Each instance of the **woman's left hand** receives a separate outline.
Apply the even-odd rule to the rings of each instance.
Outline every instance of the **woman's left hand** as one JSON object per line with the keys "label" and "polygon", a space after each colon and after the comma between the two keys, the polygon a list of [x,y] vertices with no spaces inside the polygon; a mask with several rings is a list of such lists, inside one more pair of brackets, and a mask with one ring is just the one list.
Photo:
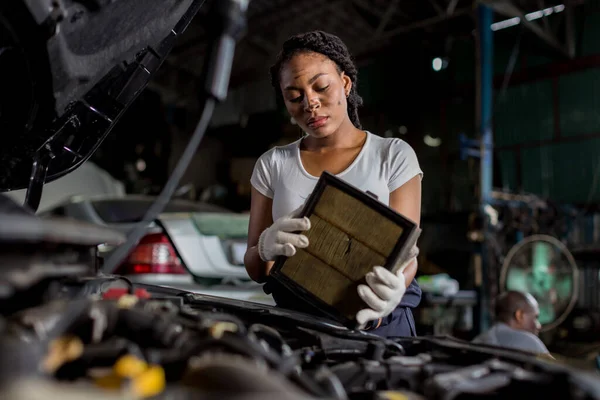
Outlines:
{"label": "woman's left hand", "polygon": [[417,262],[416,256],[407,261],[394,273],[381,266],[375,266],[371,272],[367,273],[366,278],[367,285],[358,285],[358,293],[360,297],[369,307],[359,311],[356,316],[356,320],[359,325],[359,329],[363,329],[369,321],[374,321],[380,318],[384,318],[393,312],[400,303],[406,291],[406,287],[405,278],[403,274],[404,269],[413,262]]}

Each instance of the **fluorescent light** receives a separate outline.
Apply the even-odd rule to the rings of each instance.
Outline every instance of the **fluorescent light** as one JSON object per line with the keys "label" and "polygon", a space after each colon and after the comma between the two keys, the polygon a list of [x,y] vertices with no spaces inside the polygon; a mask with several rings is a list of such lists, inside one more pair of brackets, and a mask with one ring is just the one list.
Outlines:
{"label": "fluorescent light", "polygon": [[497,22],[491,25],[491,30],[496,31],[518,25],[520,23],[520,19],[519,17],[515,17],[513,18]]}
{"label": "fluorescent light", "polygon": [[[563,4],[559,4],[559,5],[532,12],[525,15],[525,19],[528,21],[533,21],[539,19],[543,17],[562,12],[565,10],[565,6]],[[496,31],[518,25],[521,23],[521,18],[517,17],[512,18],[494,23],[491,26],[491,30]]]}
{"label": "fluorescent light", "polygon": [[432,67],[435,72],[438,72],[448,67],[448,59],[444,57],[445,58],[439,57],[437,57],[432,60]]}
{"label": "fluorescent light", "polygon": [[442,142],[441,138],[435,138],[431,136],[428,134],[427,133],[424,137],[424,142],[427,146],[434,147],[438,147],[440,146]]}
{"label": "fluorescent light", "polygon": [[142,172],[146,170],[146,162],[142,159],[138,159],[136,163],[136,169],[140,172]]}

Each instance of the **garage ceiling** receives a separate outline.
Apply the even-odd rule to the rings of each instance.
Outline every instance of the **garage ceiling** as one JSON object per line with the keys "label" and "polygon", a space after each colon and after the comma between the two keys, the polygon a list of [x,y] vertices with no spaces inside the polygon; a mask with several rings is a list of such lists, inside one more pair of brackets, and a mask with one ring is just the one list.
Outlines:
{"label": "garage ceiling", "polygon": [[[284,40],[294,34],[316,29],[324,30],[337,35],[346,43],[358,62],[364,62],[388,49],[410,33],[415,37],[442,40],[453,35],[468,33],[475,28],[473,14],[477,0],[255,0],[251,0],[248,11],[248,28],[244,37],[238,44],[231,76],[231,86],[235,87],[256,79],[265,79],[267,72]],[[152,86],[160,91],[167,102],[176,102],[183,104],[195,101],[198,91],[198,83],[207,46],[206,33],[203,26],[210,1],[219,0],[207,0],[204,13],[195,19],[176,45]],[[526,13],[558,4],[562,1],[528,0],[486,0],[485,2],[496,7],[496,11]],[[506,19],[507,15],[496,14],[498,19]]]}

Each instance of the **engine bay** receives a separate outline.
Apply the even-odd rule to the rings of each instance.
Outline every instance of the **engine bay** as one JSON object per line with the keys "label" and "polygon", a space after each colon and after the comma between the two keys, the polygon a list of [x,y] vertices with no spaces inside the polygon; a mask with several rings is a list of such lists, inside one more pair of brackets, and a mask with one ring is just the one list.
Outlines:
{"label": "engine bay", "polygon": [[123,282],[97,280],[82,280],[80,285],[70,284],[67,293],[39,306],[28,308],[2,318],[0,322],[0,378],[3,388],[0,393],[4,399],[73,398],[107,399],[138,398],[179,399],[214,397],[238,399],[271,398],[301,399],[316,398],[347,399],[421,399],[522,398],[533,395],[541,397],[583,399],[597,398],[600,391],[596,377],[521,353],[473,345],[449,338],[412,338],[384,339],[365,332],[355,331],[298,313],[266,306],[164,289],[124,287]]}
{"label": "engine bay", "polygon": [[313,398],[348,399],[480,399],[539,396],[552,398],[585,399],[600,398],[600,384],[597,373],[576,369],[556,361],[513,350],[478,345],[446,337],[383,338],[365,331],[349,329],[332,320],[274,306],[195,293],[164,286],[134,283],[124,276],[102,274],[97,253],[98,243],[120,244],[126,237],[111,229],[60,218],[42,219],[27,213],[4,197],[0,197],[0,399],[142,399],[192,399],[215,398],[248,399],[309,399]]}

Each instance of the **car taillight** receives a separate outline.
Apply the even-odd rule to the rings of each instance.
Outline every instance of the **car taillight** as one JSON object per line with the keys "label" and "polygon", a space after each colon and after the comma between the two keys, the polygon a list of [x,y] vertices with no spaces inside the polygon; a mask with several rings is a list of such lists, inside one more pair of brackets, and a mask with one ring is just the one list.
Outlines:
{"label": "car taillight", "polygon": [[147,274],[174,274],[179,275],[188,273],[182,264],[167,236],[161,233],[149,234],[144,237],[121,266],[116,273],[124,275]]}

